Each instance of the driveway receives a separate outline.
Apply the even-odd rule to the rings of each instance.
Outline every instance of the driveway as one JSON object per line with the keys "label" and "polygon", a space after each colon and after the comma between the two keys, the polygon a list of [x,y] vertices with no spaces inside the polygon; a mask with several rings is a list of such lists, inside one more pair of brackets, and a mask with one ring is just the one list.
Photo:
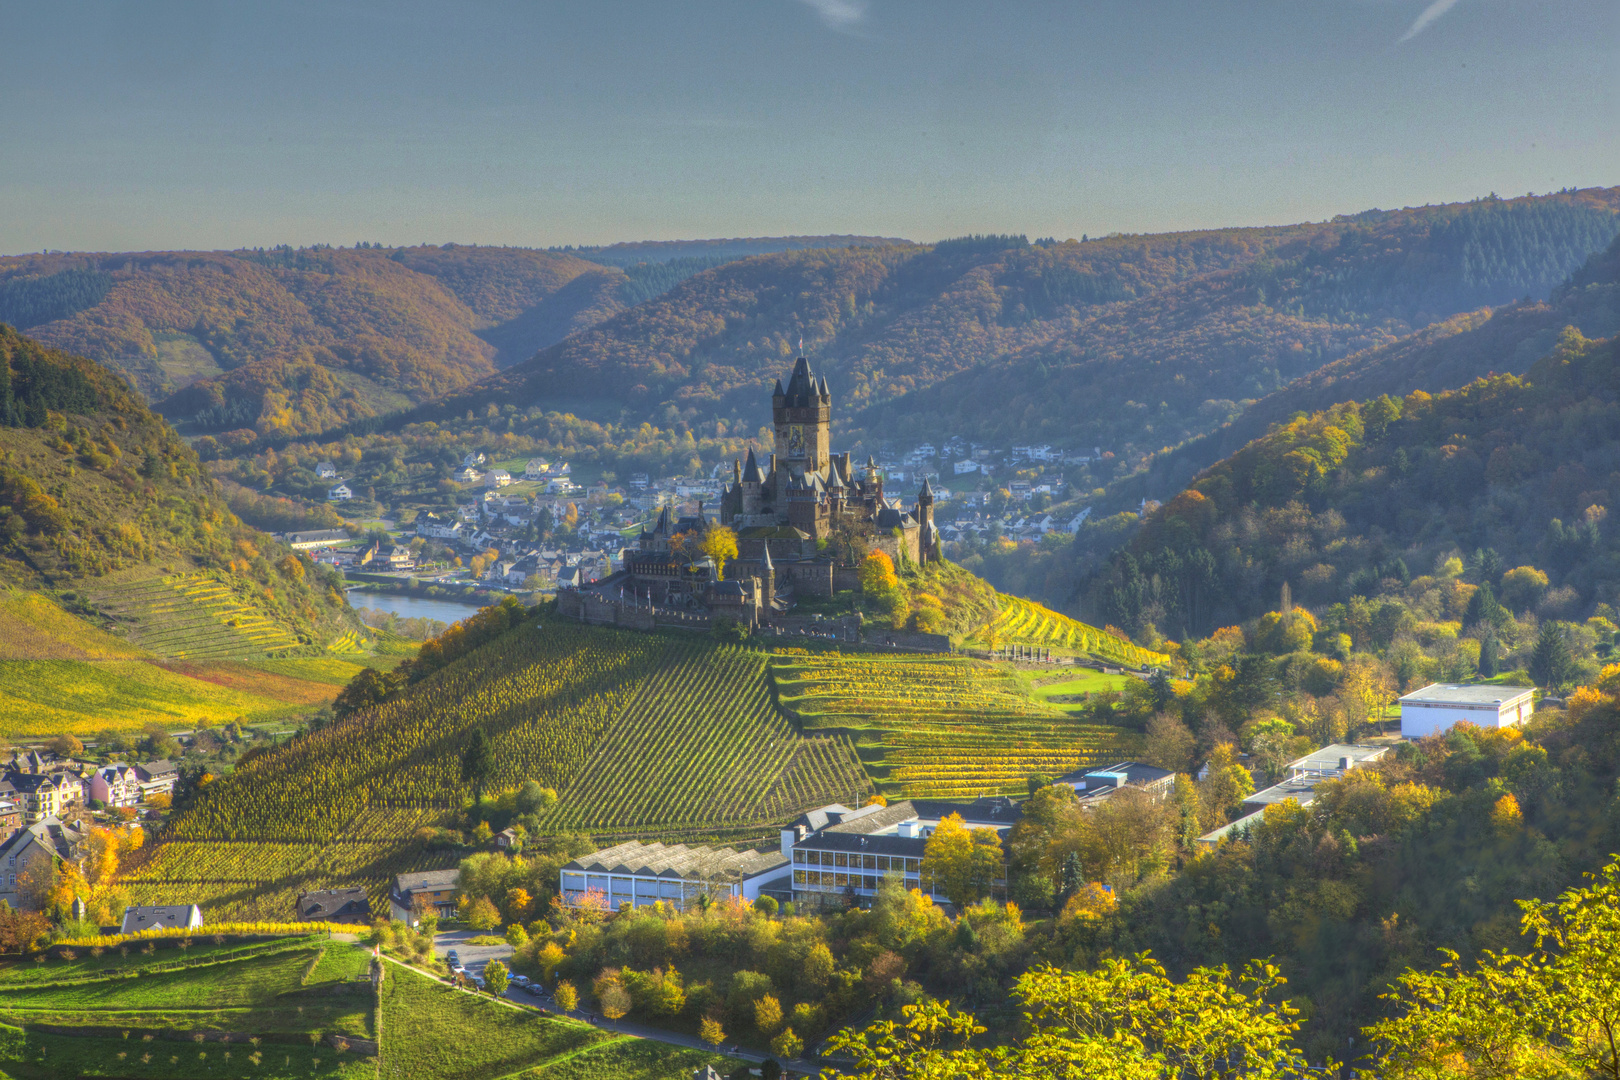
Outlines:
{"label": "driveway", "polygon": [[499,959],[507,962],[514,951],[512,946],[504,942],[498,945],[467,945],[468,939],[487,933],[468,929],[459,929],[438,933],[435,938],[435,952],[442,960],[452,948],[458,952],[460,961],[470,973],[481,974],[484,967],[490,960]]}

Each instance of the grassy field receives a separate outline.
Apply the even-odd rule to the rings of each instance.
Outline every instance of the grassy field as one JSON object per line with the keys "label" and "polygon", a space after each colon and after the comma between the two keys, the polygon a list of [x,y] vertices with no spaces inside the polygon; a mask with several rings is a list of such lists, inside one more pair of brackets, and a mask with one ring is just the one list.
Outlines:
{"label": "grassy field", "polygon": [[[313,1045],[309,1034],[374,1038],[376,1002],[370,983],[354,981],[369,970],[369,955],[362,947],[306,936],[260,942],[215,944],[203,937],[180,949],[178,940],[157,942],[154,953],[135,946],[37,963],[22,960],[0,967],[0,1074],[24,1080],[78,1076],[153,1078],[317,1077],[350,1080],[375,1076],[375,1064],[327,1045]],[[192,1041],[193,1032],[233,1032],[233,1041]],[[76,1027],[78,1032],[66,1035],[41,1030],[39,1025]]]}
{"label": "grassy field", "polygon": [[888,793],[912,797],[972,797],[984,794],[1023,793],[1030,774],[1056,775],[1130,753],[1135,737],[1117,728],[1078,722],[1065,709],[1032,699],[1019,676],[990,664],[959,657],[822,652],[799,655],[784,652],[771,662],[782,705],[798,714],[807,728],[850,732],[868,769]]}
{"label": "grassy field", "polygon": [[129,642],[114,636],[65,611],[52,600],[37,593],[8,591],[0,593],[0,660],[101,660],[150,658],[152,654]]}
{"label": "grassy field", "polygon": [[1054,700],[1096,693],[1120,692],[1133,677],[1121,674],[1110,674],[1090,669],[1075,669],[1077,673],[1071,676],[1067,675],[1054,681],[1038,682],[1033,685],[1030,692],[1034,699],[1050,704],[1066,704]]}

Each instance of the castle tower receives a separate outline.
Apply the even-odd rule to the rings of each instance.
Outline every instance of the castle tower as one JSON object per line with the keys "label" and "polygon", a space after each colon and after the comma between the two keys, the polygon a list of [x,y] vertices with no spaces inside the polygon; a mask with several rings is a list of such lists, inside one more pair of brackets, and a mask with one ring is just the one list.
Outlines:
{"label": "castle tower", "polygon": [[766,609],[771,609],[775,598],[775,578],[774,565],[770,556],[770,547],[768,539],[764,545],[765,549],[764,553],[763,568],[764,577],[763,584],[763,604]]}
{"label": "castle tower", "polygon": [[744,515],[757,515],[761,513],[764,495],[765,476],[758,464],[754,450],[750,447],[745,464],[741,469],[739,483],[741,494],[741,506],[740,513]]}
{"label": "castle tower", "polygon": [[937,560],[937,534],[934,523],[934,498],[929,481],[925,478],[918,495],[916,516],[920,525],[919,540],[919,561],[925,563]]}
{"label": "castle tower", "polygon": [[830,393],[824,378],[819,380],[811,370],[805,357],[801,355],[796,361],[785,391],[779,380],[773,396],[774,443],[776,460],[783,468],[776,477],[779,501],[785,496],[788,476],[803,476],[808,473],[824,473],[828,466],[830,451]]}

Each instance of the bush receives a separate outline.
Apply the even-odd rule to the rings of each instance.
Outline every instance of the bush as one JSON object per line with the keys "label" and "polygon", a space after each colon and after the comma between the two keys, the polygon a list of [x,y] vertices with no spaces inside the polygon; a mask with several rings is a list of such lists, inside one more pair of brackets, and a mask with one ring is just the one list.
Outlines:
{"label": "bush", "polygon": [[777,900],[772,897],[762,895],[755,900],[753,906],[755,910],[769,916],[776,916],[779,910],[779,905]]}

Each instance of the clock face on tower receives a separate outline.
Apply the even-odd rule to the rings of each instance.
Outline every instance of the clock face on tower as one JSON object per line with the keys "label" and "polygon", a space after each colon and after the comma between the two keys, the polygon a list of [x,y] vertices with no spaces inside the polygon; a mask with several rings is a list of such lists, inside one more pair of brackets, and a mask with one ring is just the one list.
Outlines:
{"label": "clock face on tower", "polygon": [[788,426],[787,451],[789,458],[803,458],[806,453],[805,435],[804,426],[796,424]]}

